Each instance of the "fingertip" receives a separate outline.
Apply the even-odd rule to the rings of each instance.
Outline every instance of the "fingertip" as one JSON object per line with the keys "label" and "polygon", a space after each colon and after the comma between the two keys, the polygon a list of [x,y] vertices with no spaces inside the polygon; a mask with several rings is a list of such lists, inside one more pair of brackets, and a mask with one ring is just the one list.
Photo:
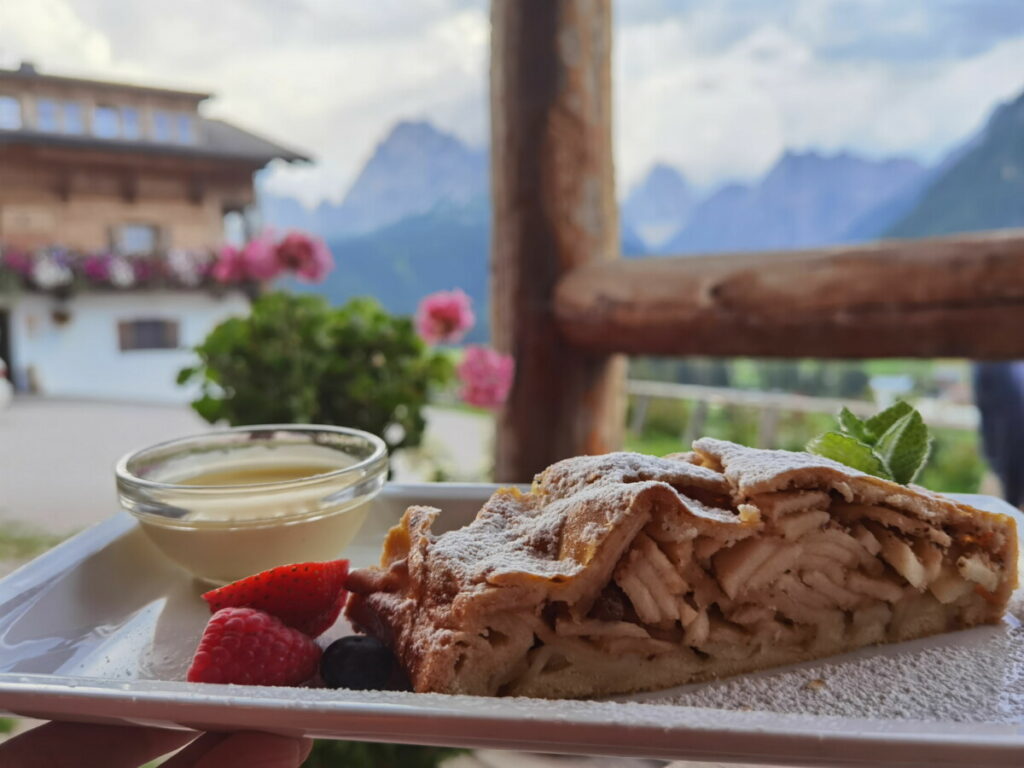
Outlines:
{"label": "fingertip", "polygon": [[311,747],[308,740],[259,732],[242,732],[232,734],[215,746],[199,760],[195,768],[298,768],[308,755]]}

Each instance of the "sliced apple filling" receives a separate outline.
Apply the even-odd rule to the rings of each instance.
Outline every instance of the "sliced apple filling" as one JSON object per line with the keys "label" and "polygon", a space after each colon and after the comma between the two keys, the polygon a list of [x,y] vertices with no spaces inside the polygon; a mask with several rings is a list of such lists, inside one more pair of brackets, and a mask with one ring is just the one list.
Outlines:
{"label": "sliced apple filling", "polygon": [[714,678],[998,620],[1015,585],[1017,541],[1012,520],[967,507],[921,489],[903,487],[806,454],[754,450],[719,441],[700,440],[695,453],[657,459],[630,454],[584,457],[558,463],[539,476],[530,494],[498,491],[469,527],[435,536],[428,531],[437,511],[413,507],[389,536],[380,568],[355,572],[348,614],[357,627],[381,637],[394,648],[418,690],[492,695],[587,696],[657,688]]}

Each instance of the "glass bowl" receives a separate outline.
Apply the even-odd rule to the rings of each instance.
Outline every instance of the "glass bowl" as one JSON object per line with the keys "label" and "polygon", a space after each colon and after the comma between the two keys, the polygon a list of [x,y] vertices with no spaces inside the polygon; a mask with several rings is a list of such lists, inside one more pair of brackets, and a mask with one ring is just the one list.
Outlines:
{"label": "glass bowl", "polygon": [[336,558],[358,532],[366,517],[368,505],[384,485],[388,469],[387,447],[381,438],[356,429],[317,425],[255,425],[216,431],[161,443],[124,456],[115,467],[120,505],[137,518],[147,536],[164,553],[201,580],[217,585],[279,565]]}

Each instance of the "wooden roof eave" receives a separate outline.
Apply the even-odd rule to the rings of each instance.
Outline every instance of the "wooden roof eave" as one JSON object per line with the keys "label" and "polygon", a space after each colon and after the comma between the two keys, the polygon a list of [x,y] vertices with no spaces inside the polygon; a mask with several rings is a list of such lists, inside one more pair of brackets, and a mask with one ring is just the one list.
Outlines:
{"label": "wooden roof eave", "polygon": [[0,137],[0,154],[10,151],[25,153],[36,159],[62,163],[180,168],[184,165],[190,167],[228,166],[260,169],[277,158],[292,163],[311,163],[310,158],[296,153],[285,151],[276,155],[264,154],[254,155],[214,152],[193,146],[179,145],[169,145],[94,139],[87,141],[61,141],[60,139],[78,138],[54,136],[54,140],[38,141],[35,136],[24,141],[13,135]]}

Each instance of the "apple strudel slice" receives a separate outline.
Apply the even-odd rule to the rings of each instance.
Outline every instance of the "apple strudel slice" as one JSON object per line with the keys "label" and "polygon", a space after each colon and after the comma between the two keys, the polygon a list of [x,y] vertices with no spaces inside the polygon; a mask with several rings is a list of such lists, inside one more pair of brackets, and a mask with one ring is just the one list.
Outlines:
{"label": "apple strudel slice", "polygon": [[429,529],[440,510],[412,506],[386,537],[381,566],[352,573],[347,614],[356,629],[379,637],[393,649],[417,691],[489,695],[580,697],[662,688],[835,654],[871,644],[899,641],[999,620],[1017,580],[1017,536],[1013,519],[975,509],[917,487],[901,486],[810,454],[751,449],[723,441],[702,438],[691,453],[660,458],[624,453],[567,459],[539,474],[529,494],[506,488],[495,493],[468,527],[434,536]]}

